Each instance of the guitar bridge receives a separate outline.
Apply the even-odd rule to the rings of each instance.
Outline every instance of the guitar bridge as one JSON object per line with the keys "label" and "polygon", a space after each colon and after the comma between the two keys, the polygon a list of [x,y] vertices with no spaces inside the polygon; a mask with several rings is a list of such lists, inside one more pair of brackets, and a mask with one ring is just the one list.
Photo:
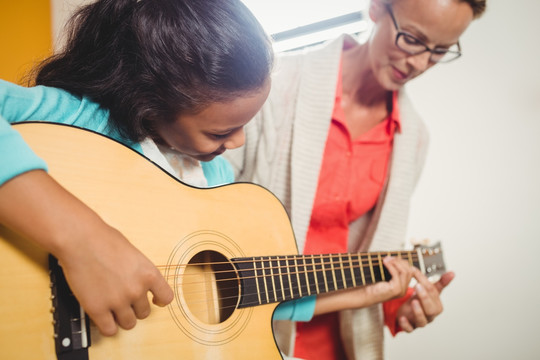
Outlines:
{"label": "guitar bridge", "polygon": [[49,269],[51,285],[51,294],[54,331],[54,337],[56,354],[58,360],[88,360],[88,348],[90,345],[90,334],[89,321],[88,317],[71,291],[68,285],[63,272],[56,258],[49,254]]}

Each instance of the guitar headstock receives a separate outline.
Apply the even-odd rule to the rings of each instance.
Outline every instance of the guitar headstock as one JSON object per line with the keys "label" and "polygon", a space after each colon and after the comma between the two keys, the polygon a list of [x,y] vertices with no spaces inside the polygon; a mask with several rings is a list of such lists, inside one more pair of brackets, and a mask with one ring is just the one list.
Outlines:
{"label": "guitar headstock", "polygon": [[421,269],[424,274],[433,281],[436,281],[440,276],[446,272],[446,268],[443,257],[443,254],[440,242],[438,242],[431,246],[421,245],[416,245],[415,248],[419,256]]}

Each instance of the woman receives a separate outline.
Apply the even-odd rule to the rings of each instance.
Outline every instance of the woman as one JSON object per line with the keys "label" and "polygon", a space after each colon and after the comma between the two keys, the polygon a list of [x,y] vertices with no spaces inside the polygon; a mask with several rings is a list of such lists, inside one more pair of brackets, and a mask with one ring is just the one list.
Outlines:
{"label": "woman", "polygon": [[93,130],[121,141],[166,167],[172,174],[195,185],[212,186],[232,181],[232,169],[219,154],[244,144],[243,127],[261,107],[269,92],[269,77],[273,60],[271,45],[260,24],[239,0],[99,0],[80,9],[71,20],[71,31],[65,49],[42,64],[36,72],[35,87],[26,88],[0,81],[0,224],[17,231],[56,257],[62,266],[71,289],[103,335],[114,335],[120,328],[129,329],[151,312],[146,293],[152,292],[154,304],[164,306],[173,300],[173,292],[156,267],[121,234],[106,223],[88,207],[65,190],[46,173],[46,164],[36,157],[9,123],[30,120],[61,122]]}
{"label": "woman", "polygon": [[[373,26],[369,39],[362,45],[349,36],[343,36],[320,47],[282,55],[276,63],[269,99],[254,121],[246,129],[246,146],[229,154],[238,173],[238,179],[256,182],[273,191],[288,208],[300,251],[304,253],[316,253],[399,250],[404,244],[410,199],[423,165],[428,141],[426,128],[407,98],[403,85],[438,63],[455,59],[461,55],[460,37],[474,18],[480,17],[485,8],[485,0],[372,0],[369,11]],[[286,354],[306,359],[379,359],[383,357],[383,302],[385,310],[384,320],[394,334],[400,330],[411,331],[432,321],[442,310],[439,293],[453,278],[453,273],[444,274],[437,284],[431,284],[423,274],[394,259],[390,260],[399,279],[354,290],[308,298],[299,303],[289,303],[286,318],[305,322],[280,322],[276,328],[281,347]],[[406,289],[412,275],[419,284],[415,289]],[[387,302],[406,291],[408,296]],[[279,319],[284,317],[278,309]]]}

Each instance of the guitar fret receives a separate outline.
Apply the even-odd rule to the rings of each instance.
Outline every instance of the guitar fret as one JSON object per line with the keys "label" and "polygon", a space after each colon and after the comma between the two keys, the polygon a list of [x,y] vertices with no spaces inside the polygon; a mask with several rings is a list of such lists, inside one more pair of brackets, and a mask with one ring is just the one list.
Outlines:
{"label": "guitar fret", "polygon": [[319,294],[320,292],[318,277],[318,270],[316,266],[316,261],[314,256],[312,253],[311,258],[311,260],[313,265],[313,269],[314,281],[316,289],[316,293]]}
{"label": "guitar fret", "polygon": [[285,291],[285,287],[283,281],[282,263],[279,256],[278,255],[277,260],[278,267],[279,279],[281,287],[282,300],[285,300],[286,298]]}
{"label": "guitar fret", "polygon": [[413,266],[413,261],[411,256],[411,252],[408,252],[408,258],[410,266]]}
{"label": "guitar fret", "polygon": [[253,268],[254,270],[255,280],[257,291],[258,300],[259,304],[262,304],[261,295],[261,291],[259,285],[257,267],[256,262],[254,257],[253,259]]}
{"label": "guitar fret", "polygon": [[[383,269],[386,279],[386,281],[390,281],[392,277],[387,268],[385,267],[383,267]],[[393,253],[389,251],[387,254],[389,255],[387,256],[394,256]],[[401,254],[398,252],[396,252],[396,256],[400,257],[401,259]]]}
{"label": "guitar fret", "polygon": [[346,286],[346,280],[343,276],[343,269],[341,261],[341,254],[334,254],[332,257],[333,262],[335,269],[336,287],[337,290],[344,289]]}
{"label": "guitar fret", "polygon": [[381,276],[382,281],[385,281],[385,275],[383,265],[381,253],[379,252],[378,254],[379,268]]}
{"label": "guitar fret", "polygon": [[274,297],[274,301],[277,302],[278,300],[277,295],[278,293],[276,289],[276,286],[274,274],[274,266],[272,261],[270,257],[270,263],[269,261],[270,269],[271,278],[273,293]]}
{"label": "guitar fret", "polygon": [[299,296],[302,297],[303,297],[302,290],[298,265],[298,258],[296,257],[295,256],[294,261],[296,272],[296,276],[298,284]]}
{"label": "guitar fret", "polygon": [[312,293],[311,289],[311,285],[309,277],[308,270],[306,262],[307,258],[306,257],[302,257],[304,268],[304,272],[306,283],[306,284],[308,295],[311,295]]}
{"label": "guitar fret", "polygon": [[364,270],[364,266],[363,261],[365,260],[361,257],[364,255],[360,254],[359,257],[359,266],[361,274],[362,282],[363,286],[364,285],[368,284],[366,282]]}
{"label": "guitar fret", "polygon": [[371,282],[372,284],[375,283],[375,278],[373,266],[371,255],[368,255],[369,267],[370,272],[371,276]]}
{"label": "guitar fret", "polygon": [[323,262],[320,256],[314,256],[314,258],[316,273],[318,292],[318,293],[322,293],[325,292],[324,286],[326,281],[324,270]]}
{"label": "guitar fret", "polygon": [[294,284],[295,296],[295,298],[302,297],[301,284],[299,280],[299,277],[297,263],[297,258],[298,257],[294,256],[291,261],[292,261],[292,280]]}
{"label": "guitar fret", "polygon": [[295,264],[295,257],[297,256],[293,256],[289,258],[288,263],[289,261],[288,268],[292,271],[290,274],[290,281],[292,298],[296,298],[300,297],[299,288],[298,290],[299,285],[296,272],[295,269],[296,269]]}
{"label": "guitar fret", "polygon": [[266,303],[270,303],[267,280],[268,280],[266,273],[266,266],[264,262],[264,257],[262,263],[263,281],[264,285],[264,289],[266,296]]}
{"label": "guitar fret", "polygon": [[[310,295],[311,295],[310,292],[308,280],[307,276],[307,272],[306,270],[304,257],[300,256],[297,259],[299,273],[299,277],[302,282],[300,286],[303,290],[305,295],[303,296]],[[306,280],[306,284],[303,283],[304,279]]]}
{"label": "guitar fret", "polygon": [[345,290],[348,286],[347,285],[346,277],[345,276],[344,267],[342,255],[340,254],[339,256],[340,268],[343,281],[343,287]]}
{"label": "guitar fret", "polygon": [[354,273],[354,269],[352,257],[350,253],[348,255],[349,260],[351,277],[353,282],[353,287],[355,287],[357,286],[356,282],[356,278]]}
{"label": "guitar fret", "polygon": [[323,254],[320,254],[321,263],[322,271],[324,279],[325,288],[325,292],[327,292],[329,291],[328,286],[327,276],[325,267],[325,263]]}
{"label": "guitar fret", "polygon": [[287,274],[289,286],[290,294],[290,298],[293,299],[294,297],[293,288],[293,284],[292,282],[290,269],[289,262],[290,261],[288,256],[285,257],[286,264]]}
{"label": "guitar fret", "polygon": [[355,287],[355,283],[354,276],[352,276],[351,272],[352,264],[350,260],[349,254],[343,254],[344,271],[344,275],[346,279],[347,287]]}
{"label": "guitar fret", "polygon": [[338,290],[337,283],[336,274],[334,264],[334,260],[332,256],[330,256],[330,263],[332,271],[332,275],[334,286],[334,290]]}

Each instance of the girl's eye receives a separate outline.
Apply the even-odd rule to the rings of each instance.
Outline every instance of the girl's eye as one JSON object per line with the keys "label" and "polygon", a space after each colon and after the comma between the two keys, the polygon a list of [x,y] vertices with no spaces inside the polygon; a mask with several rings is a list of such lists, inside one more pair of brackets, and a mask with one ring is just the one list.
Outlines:
{"label": "girl's eye", "polygon": [[216,139],[223,139],[227,138],[230,134],[231,133],[228,133],[224,134],[212,134],[210,135]]}

